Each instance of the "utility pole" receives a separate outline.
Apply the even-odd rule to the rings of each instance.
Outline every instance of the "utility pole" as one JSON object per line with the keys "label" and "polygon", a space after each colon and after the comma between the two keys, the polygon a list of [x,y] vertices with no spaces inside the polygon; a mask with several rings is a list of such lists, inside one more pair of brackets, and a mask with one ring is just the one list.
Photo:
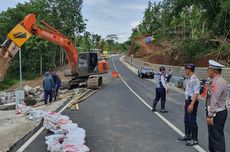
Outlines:
{"label": "utility pole", "polygon": [[20,83],[19,88],[22,89],[22,69],[21,56],[21,48],[19,48],[19,61],[20,75]]}

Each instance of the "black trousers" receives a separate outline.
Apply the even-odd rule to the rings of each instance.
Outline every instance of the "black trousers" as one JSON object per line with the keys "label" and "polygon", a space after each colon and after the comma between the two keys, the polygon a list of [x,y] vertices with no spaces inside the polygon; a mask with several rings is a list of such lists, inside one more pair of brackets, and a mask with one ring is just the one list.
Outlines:
{"label": "black trousers", "polygon": [[199,101],[197,100],[194,105],[193,112],[191,113],[188,112],[188,108],[191,103],[191,96],[189,101],[187,100],[185,101],[184,112],[184,118],[185,130],[185,134],[187,137],[191,137],[194,140],[199,140],[197,139],[198,137],[198,128],[196,120],[198,107],[199,103]]}
{"label": "black trousers", "polygon": [[160,99],[161,99],[161,110],[165,110],[166,95],[166,91],[165,88],[156,88],[156,94],[155,98],[153,102],[153,109],[155,109],[157,104]]}
{"label": "black trousers", "polygon": [[48,97],[49,97],[49,101],[51,104],[53,96],[53,91],[51,90],[46,90],[48,91],[44,91],[44,103],[47,104]]}
{"label": "black trousers", "polygon": [[227,117],[227,108],[226,110],[219,112],[217,112],[215,117],[214,118],[214,125],[208,125],[209,141],[209,148],[210,152],[225,152],[225,143],[224,128]]}

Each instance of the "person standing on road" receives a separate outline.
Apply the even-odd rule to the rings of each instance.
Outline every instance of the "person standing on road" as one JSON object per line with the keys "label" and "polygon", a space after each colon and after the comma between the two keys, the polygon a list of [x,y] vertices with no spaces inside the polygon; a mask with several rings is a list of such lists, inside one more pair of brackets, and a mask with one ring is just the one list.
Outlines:
{"label": "person standing on road", "polygon": [[186,81],[185,88],[185,97],[184,116],[185,132],[185,136],[181,138],[178,138],[178,140],[185,141],[187,141],[186,146],[190,146],[197,145],[198,143],[198,128],[196,120],[197,115],[197,111],[199,102],[198,100],[199,92],[200,85],[199,80],[195,75],[194,73],[195,69],[195,65],[190,63],[185,66],[185,75],[188,76],[188,80]]}
{"label": "person standing on road", "polygon": [[50,73],[54,81],[55,88],[54,89],[54,99],[55,101],[58,95],[58,90],[60,89],[61,85],[61,80],[59,76],[55,73],[53,69],[52,70],[51,68]]}
{"label": "person standing on road", "polygon": [[172,76],[172,71],[173,73],[172,69],[169,69],[167,78],[167,82],[169,82]]}
{"label": "person standing on road", "polygon": [[168,93],[168,89],[166,84],[165,71],[165,67],[160,67],[159,69],[159,73],[156,74],[156,82],[155,80],[156,88],[156,94],[155,98],[153,102],[152,112],[155,112],[156,110],[156,106],[159,100],[161,99],[161,111],[159,112],[166,113],[169,111],[165,110],[166,94],[167,91]]}
{"label": "person standing on road", "polygon": [[45,77],[43,81],[44,95],[44,103],[47,104],[47,101],[49,97],[49,103],[52,103],[53,94],[53,90],[55,86],[54,83],[53,79],[49,72],[46,72],[45,75]]}
{"label": "person standing on road", "polygon": [[226,106],[226,100],[228,92],[227,80],[226,82],[221,75],[223,65],[222,65],[215,61],[211,60],[209,60],[209,64],[208,73],[210,79],[211,77],[212,81],[212,82],[209,87],[206,100],[206,112],[208,129],[209,139],[209,148],[210,152],[226,152],[225,145],[224,128],[227,117],[227,113],[228,113]]}

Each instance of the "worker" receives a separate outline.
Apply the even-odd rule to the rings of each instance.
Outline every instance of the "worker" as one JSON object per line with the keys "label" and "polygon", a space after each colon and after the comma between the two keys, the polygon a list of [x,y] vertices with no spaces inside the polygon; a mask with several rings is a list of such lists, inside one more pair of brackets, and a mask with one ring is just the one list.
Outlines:
{"label": "worker", "polygon": [[53,93],[55,94],[53,94],[54,96],[54,100],[56,100],[58,95],[58,92],[61,86],[61,80],[59,76],[57,75],[53,69],[50,69],[49,71],[54,81],[54,85],[55,85]]}
{"label": "worker", "polygon": [[197,145],[198,143],[198,128],[196,120],[197,115],[197,111],[199,102],[198,100],[200,84],[199,85],[199,80],[194,73],[195,69],[195,65],[190,63],[185,66],[185,76],[189,77],[185,84],[185,96],[184,115],[185,134],[185,136],[181,138],[178,138],[178,140],[185,141],[187,141],[186,146],[190,146]]}
{"label": "worker", "polygon": [[44,95],[44,101],[45,105],[47,105],[47,101],[49,97],[49,102],[51,105],[53,96],[53,90],[55,86],[54,83],[53,79],[49,72],[46,72],[45,75],[45,77],[43,81]]}
{"label": "worker", "polygon": [[228,90],[227,81],[223,79],[221,75],[222,69],[224,66],[217,62],[212,60],[209,60],[209,64],[208,73],[209,78],[212,79],[212,83],[209,86],[209,87],[206,100],[206,112],[208,129],[209,139],[209,148],[210,152],[225,152],[225,145],[224,128],[227,117],[226,98],[227,98]]}
{"label": "worker", "polygon": [[163,113],[167,113],[169,111],[165,110],[166,94],[168,91],[167,85],[166,84],[165,71],[165,67],[161,67],[160,66],[159,71],[156,75],[156,83],[155,81],[156,87],[156,94],[155,98],[153,102],[152,112],[158,111],[156,110],[156,106],[159,100],[161,99],[161,111],[159,112]]}

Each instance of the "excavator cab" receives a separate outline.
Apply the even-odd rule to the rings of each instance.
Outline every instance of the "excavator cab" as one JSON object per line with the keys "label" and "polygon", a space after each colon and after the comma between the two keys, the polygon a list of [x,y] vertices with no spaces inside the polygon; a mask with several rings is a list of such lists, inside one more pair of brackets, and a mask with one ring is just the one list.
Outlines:
{"label": "excavator cab", "polygon": [[99,74],[108,73],[108,63],[105,61],[100,61],[99,62],[97,53],[91,52],[82,52],[84,53],[79,53],[78,63],[78,67],[76,71],[78,72],[78,77],[86,77],[93,74]]}
{"label": "excavator cab", "polygon": [[96,53],[90,52],[86,52],[82,53],[79,53],[78,64],[77,70],[76,70],[78,74],[78,77],[87,77],[92,74],[97,74],[98,72],[97,68],[98,66],[98,58]]}

